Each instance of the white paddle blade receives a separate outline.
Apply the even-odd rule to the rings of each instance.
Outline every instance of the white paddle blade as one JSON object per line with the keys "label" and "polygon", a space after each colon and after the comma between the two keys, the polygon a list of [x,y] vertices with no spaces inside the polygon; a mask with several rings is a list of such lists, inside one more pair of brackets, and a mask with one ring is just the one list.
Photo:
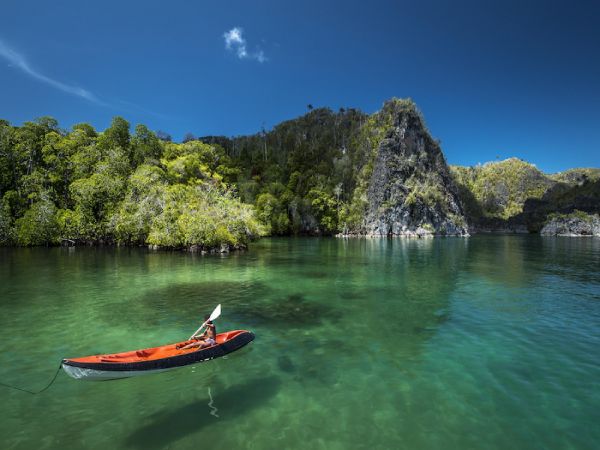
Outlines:
{"label": "white paddle blade", "polygon": [[214,310],[210,316],[208,321],[212,321],[218,318],[221,314],[221,304],[219,304]]}

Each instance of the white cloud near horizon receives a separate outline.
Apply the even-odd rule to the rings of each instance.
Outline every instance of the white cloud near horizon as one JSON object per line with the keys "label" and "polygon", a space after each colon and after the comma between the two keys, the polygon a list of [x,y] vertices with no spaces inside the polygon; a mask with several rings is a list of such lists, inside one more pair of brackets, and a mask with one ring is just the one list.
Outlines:
{"label": "white cloud near horizon", "polygon": [[95,96],[89,91],[80,87],[67,84],[49,77],[37,71],[31,67],[23,55],[8,46],[0,39],[0,56],[7,60],[11,65],[16,67],[26,74],[35,79],[62,91],[79,97],[98,104],[104,104]]}
{"label": "white cloud near horizon", "polygon": [[261,63],[268,61],[262,49],[258,48],[256,52],[250,53],[247,49],[247,43],[243,36],[243,29],[239,27],[235,27],[224,33],[223,37],[225,41],[225,47],[227,50],[235,52],[239,59],[253,59]]}

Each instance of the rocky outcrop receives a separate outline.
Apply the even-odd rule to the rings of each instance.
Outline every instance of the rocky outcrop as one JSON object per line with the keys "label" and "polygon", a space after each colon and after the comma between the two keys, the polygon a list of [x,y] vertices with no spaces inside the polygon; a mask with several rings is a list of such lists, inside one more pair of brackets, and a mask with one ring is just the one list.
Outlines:
{"label": "rocky outcrop", "polygon": [[546,192],[541,199],[529,199],[525,202],[522,213],[512,219],[525,224],[530,232],[540,232],[543,227],[553,215],[561,217],[573,216],[573,217],[597,214],[600,213],[600,180],[591,181],[586,179],[579,184],[571,185],[561,182],[558,183]]}
{"label": "rocky outcrop", "polygon": [[471,167],[451,166],[451,173],[457,185],[460,198],[469,222],[470,229],[474,232],[499,232],[504,233],[527,232],[527,225],[519,217],[523,211],[526,202],[533,199],[540,199],[556,182],[550,179],[534,165],[517,158],[509,158],[502,161],[491,162]]}
{"label": "rocky outcrop", "polygon": [[451,166],[451,172],[458,188],[459,195],[469,223],[469,228],[472,233],[519,233],[523,232],[538,233],[552,214],[570,214],[577,210],[590,214],[600,213],[600,169],[589,168],[573,169],[561,173],[548,175],[543,173],[533,165],[517,158],[510,158],[503,161],[493,162],[471,167]]}
{"label": "rocky outcrop", "polygon": [[557,215],[553,217],[545,224],[540,233],[547,236],[600,236],[600,216],[596,214],[590,215],[578,212],[570,215]]}
{"label": "rocky outcrop", "polygon": [[394,236],[405,235],[412,236],[439,235],[468,235],[467,225],[455,185],[440,147],[431,137],[425,127],[421,116],[412,102],[393,100],[383,107],[391,117],[391,124],[377,151],[367,193],[368,206],[365,218],[364,228],[367,235],[376,236]]}

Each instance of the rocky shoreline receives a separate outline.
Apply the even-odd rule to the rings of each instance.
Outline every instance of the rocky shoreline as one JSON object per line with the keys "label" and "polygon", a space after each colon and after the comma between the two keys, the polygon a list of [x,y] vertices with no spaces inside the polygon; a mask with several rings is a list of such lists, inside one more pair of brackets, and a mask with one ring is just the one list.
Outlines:
{"label": "rocky shoreline", "polygon": [[595,236],[600,237],[600,216],[597,214],[588,214],[577,212],[569,215],[555,215],[545,224],[540,233],[542,236],[557,236],[580,237],[590,237]]}

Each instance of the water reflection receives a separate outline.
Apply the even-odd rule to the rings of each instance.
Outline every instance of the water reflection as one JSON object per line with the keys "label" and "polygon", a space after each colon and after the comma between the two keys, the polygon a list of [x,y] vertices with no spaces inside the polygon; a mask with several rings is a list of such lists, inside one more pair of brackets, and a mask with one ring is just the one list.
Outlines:
{"label": "water reflection", "polygon": [[547,273],[567,278],[578,282],[600,284],[600,238],[586,237],[577,238],[563,237],[545,237],[541,239],[541,245],[544,256],[544,269]]}
{"label": "water reflection", "polygon": [[469,249],[468,272],[471,276],[475,275],[480,276],[491,282],[510,288],[524,288],[544,276],[555,275],[586,283],[592,282],[600,283],[600,239],[592,238],[572,238],[507,235],[505,236],[474,236],[468,240]]}

